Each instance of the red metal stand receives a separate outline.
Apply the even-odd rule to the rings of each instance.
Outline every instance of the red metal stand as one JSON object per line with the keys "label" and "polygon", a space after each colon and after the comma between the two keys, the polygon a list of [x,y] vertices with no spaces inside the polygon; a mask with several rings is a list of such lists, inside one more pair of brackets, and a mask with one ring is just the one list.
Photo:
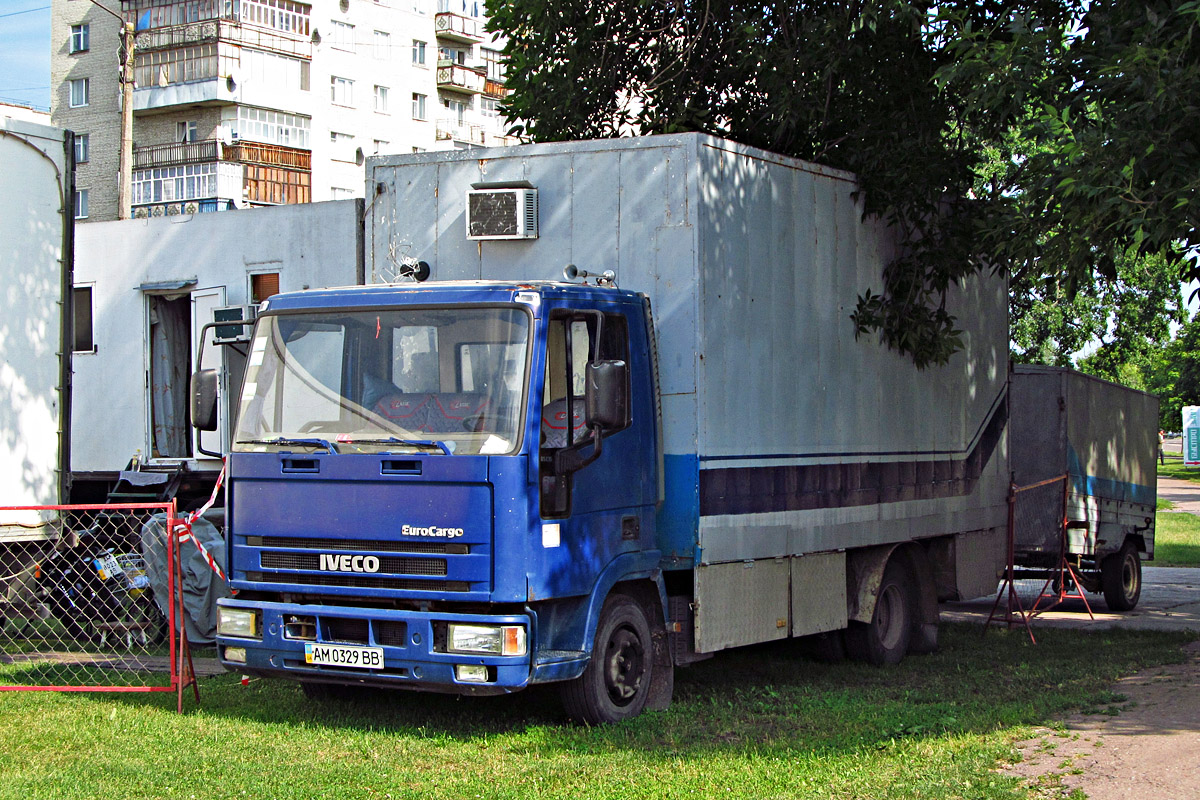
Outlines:
{"label": "red metal stand", "polygon": [[[993,621],[1002,620],[1010,630],[1015,623],[1015,619],[1018,615],[1033,644],[1037,643],[1030,624],[1030,615],[1026,613],[1014,583],[1015,569],[1015,508],[1016,498],[1019,488],[1010,482],[1010,491],[1008,497],[1007,558],[1005,575],[985,626],[984,635]],[[1007,594],[1006,611],[1002,614],[997,613],[1001,598]]]}
{"label": "red metal stand", "polygon": [[[1031,615],[1036,615],[1050,610],[1068,599],[1078,599],[1082,600],[1090,618],[1095,619],[1081,584],[1077,573],[1068,558],[1068,544],[1067,533],[1068,527],[1067,508],[1069,488],[1069,478],[1064,475],[1063,511],[1060,528],[1061,532],[1058,564],[1051,576],[1043,586],[1031,610]],[[1039,608],[1043,600],[1051,601],[1046,606]]]}

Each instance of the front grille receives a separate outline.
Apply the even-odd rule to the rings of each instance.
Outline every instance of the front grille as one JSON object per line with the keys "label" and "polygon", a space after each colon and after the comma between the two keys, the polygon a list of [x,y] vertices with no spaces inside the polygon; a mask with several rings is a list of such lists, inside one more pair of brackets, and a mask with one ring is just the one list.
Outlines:
{"label": "front grille", "polygon": [[406,553],[463,555],[470,552],[469,545],[460,543],[445,543],[387,540],[355,540],[331,538],[277,537],[249,536],[246,543],[250,546],[259,547],[340,551],[401,552]]}
{"label": "front grille", "polygon": [[470,592],[470,583],[465,581],[445,581],[361,576],[342,573],[332,573],[320,575],[306,574],[271,574],[254,571],[247,573],[247,580],[254,582],[266,582],[302,585],[379,589],[387,589],[440,592]]}
{"label": "front grille", "polygon": [[[410,558],[393,556],[385,556],[380,558],[379,572],[391,574],[406,574],[430,576],[444,576],[448,573],[447,561],[443,559]],[[261,553],[260,566],[265,569],[321,571],[320,554],[278,552],[269,551]]]}
{"label": "front grille", "polygon": [[321,617],[324,627],[324,641],[339,643],[358,644],[366,645],[368,641],[368,621],[364,619],[354,619]]}
{"label": "front grille", "polygon": [[376,621],[375,625],[376,643],[385,646],[406,647],[407,643],[407,626],[405,622],[387,621]]}

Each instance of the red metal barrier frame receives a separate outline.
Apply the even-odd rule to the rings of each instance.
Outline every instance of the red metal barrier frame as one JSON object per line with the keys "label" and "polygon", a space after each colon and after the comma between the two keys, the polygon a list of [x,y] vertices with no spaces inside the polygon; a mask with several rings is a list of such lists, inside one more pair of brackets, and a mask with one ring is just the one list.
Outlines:
{"label": "red metal barrier frame", "polygon": [[[196,701],[199,702],[199,689],[195,674],[183,617],[182,580],[176,580],[182,574],[176,527],[180,524],[174,499],[167,503],[81,504],[30,506],[0,506],[0,511],[45,511],[70,512],[93,511],[154,511],[166,513],[168,560],[167,578],[169,602],[168,631],[169,686],[50,685],[44,686],[0,686],[0,691],[111,692],[133,693],[156,692],[175,692],[177,696],[177,711],[182,712],[183,691],[190,684],[193,688]],[[179,634],[175,633],[177,620]]]}

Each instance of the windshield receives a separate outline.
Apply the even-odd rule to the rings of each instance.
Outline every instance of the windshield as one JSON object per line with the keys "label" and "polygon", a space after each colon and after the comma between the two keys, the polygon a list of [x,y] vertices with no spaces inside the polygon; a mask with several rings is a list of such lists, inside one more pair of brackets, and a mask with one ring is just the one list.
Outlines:
{"label": "windshield", "polygon": [[276,450],[346,452],[426,452],[438,454],[503,454],[515,451],[522,427],[529,333],[529,315],[519,308],[456,308],[276,315],[261,318],[251,345],[233,449],[236,453]]}

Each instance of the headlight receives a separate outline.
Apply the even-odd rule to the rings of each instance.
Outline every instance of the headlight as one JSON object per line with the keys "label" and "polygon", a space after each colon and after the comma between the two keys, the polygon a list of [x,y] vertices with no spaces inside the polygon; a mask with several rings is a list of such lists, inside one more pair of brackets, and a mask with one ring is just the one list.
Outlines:
{"label": "headlight", "polygon": [[448,649],[452,652],[493,654],[507,656],[520,656],[526,654],[526,634],[524,626],[490,626],[450,623],[448,627]]}
{"label": "headlight", "polygon": [[217,620],[217,635],[245,638],[260,638],[258,619],[258,612],[252,610],[218,607]]}

